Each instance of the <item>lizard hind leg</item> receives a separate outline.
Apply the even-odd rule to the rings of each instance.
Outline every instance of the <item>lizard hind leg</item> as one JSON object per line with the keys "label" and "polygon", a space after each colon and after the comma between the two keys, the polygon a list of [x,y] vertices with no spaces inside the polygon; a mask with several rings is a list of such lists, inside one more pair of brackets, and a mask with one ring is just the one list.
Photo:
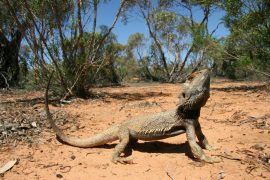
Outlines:
{"label": "lizard hind leg", "polygon": [[132,159],[125,157],[121,157],[121,154],[124,153],[125,149],[127,146],[130,140],[130,135],[128,130],[126,129],[127,130],[123,130],[119,131],[119,136],[118,134],[120,142],[117,144],[114,150],[112,157],[112,162],[116,164],[116,163],[129,164],[133,164]]}

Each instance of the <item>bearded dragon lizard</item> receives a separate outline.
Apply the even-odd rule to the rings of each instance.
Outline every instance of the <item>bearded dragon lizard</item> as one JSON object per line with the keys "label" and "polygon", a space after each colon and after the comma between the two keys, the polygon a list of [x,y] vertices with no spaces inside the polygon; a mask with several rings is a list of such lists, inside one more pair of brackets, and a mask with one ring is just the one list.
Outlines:
{"label": "bearded dragon lizard", "polygon": [[87,138],[79,138],[65,135],[56,125],[49,110],[48,101],[48,92],[50,84],[50,80],[49,80],[45,94],[45,109],[47,114],[47,118],[49,121],[51,126],[56,134],[63,142],[76,147],[93,147],[102,145],[119,139],[119,143],[115,146],[111,161],[117,163],[131,163],[132,161],[130,158],[121,156],[129,142],[135,142],[138,140],[143,140],[147,141],[164,139],[186,133],[186,136],[193,155],[200,160],[205,162],[212,163],[220,162],[220,159],[216,157],[207,156],[202,149],[196,142],[196,136],[203,147],[210,150],[211,148],[205,136],[202,132],[200,124],[198,120],[199,119],[201,107],[205,105],[210,95],[210,76],[209,72],[206,68],[205,70],[198,71],[190,75],[184,84],[183,89],[179,97],[179,102],[175,110],[166,112],[162,112],[154,115],[130,119],[119,124],[110,127],[102,132]]}

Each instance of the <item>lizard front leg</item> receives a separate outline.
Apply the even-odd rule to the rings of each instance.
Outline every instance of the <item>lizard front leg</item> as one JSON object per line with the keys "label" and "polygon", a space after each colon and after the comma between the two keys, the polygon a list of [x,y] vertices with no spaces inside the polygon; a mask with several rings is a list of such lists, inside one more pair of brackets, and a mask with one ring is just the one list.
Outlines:
{"label": "lizard front leg", "polygon": [[203,146],[205,149],[210,150],[214,149],[214,147],[210,145],[206,137],[203,133],[201,129],[201,128],[199,121],[196,125],[195,132],[197,137],[199,141]]}
{"label": "lizard front leg", "polygon": [[186,134],[189,145],[193,154],[195,158],[197,158],[202,161],[204,161],[210,163],[215,163],[220,162],[220,159],[216,157],[211,157],[206,155],[201,148],[196,142],[196,140],[195,125],[194,120],[188,120],[185,122],[186,130]]}
{"label": "lizard front leg", "polygon": [[116,146],[113,153],[112,158],[112,162],[115,163],[119,163],[117,162],[124,164],[128,164],[132,163],[132,160],[130,158],[122,157],[121,156],[121,155],[124,151],[129,142],[130,138],[129,136],[130,136],[128,129],[124,129],[126,130],[121,130],[119,131],[118,136],[120,141]]}

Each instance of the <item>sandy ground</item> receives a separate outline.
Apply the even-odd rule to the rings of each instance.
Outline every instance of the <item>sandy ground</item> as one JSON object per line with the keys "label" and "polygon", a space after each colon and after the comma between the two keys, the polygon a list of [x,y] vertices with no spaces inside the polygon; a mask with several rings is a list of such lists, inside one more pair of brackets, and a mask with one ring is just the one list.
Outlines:
{"label": "sandy ground", "polygon": [[[12,159],[20,159],[17,164],[0,178],[13,180],[22,179],[67,179],[71,180],[80,179],[188,179],[270,179],[270,94],[260,90],[260,83],[248,82],[232,82],[217,80],[211,84],[211,96],[206,105],[202,110],[200,120],[202,128],[210,143],[218,149],[210,151],[204,150],[209,155],[218,155],[222,159],[222,163],[212,164],[207,164],[196,161],[192,156],[184,135],[153,142],[146,142],[140,141],[133,147],[132,156],[134,163],[129,165],[113,164],[110,160],[116,142],[96,148],[77,148],[63,144],[57,140],[50,129],[44,130],[35,143],[20,143],[7,145],[0,148],[0,167]],[[71,104],[61,107],[52,107],[52,109],[61,109],[72,115],[76,116],[77,126],[71,126],[65,129],[65,133],[86,137],[99,132],[113,124],[121,122],[132,117],[136,117],[174,109],[178,101],[177,97],[181,89],[180,85],[170,84],[131,84],[127,87],[99,88],[94,89],[100,98],[85,100],[74,99]],[[9,94],[8,98],[13,97]]]}

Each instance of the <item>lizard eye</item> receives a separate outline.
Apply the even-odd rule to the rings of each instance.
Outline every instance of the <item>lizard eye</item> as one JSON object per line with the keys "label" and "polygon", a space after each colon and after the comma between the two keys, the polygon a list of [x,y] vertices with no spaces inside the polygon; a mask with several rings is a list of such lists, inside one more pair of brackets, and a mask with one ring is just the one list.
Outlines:
{"label": "lizard eye", "polygon": [[187,79],[190,81],[191,81],[195,78],[194,77],[199,73],[195,72],[193,73],[189,76],[188,77]]}
{"label": "lizard eye", "polygon": [[183,98],[185,98],[185,93],[182,93]]}
{"label": "lizard eye", "polygon": [[192,75],[188,77],[189,82],[190,81],[194,78],[193,77]]}

